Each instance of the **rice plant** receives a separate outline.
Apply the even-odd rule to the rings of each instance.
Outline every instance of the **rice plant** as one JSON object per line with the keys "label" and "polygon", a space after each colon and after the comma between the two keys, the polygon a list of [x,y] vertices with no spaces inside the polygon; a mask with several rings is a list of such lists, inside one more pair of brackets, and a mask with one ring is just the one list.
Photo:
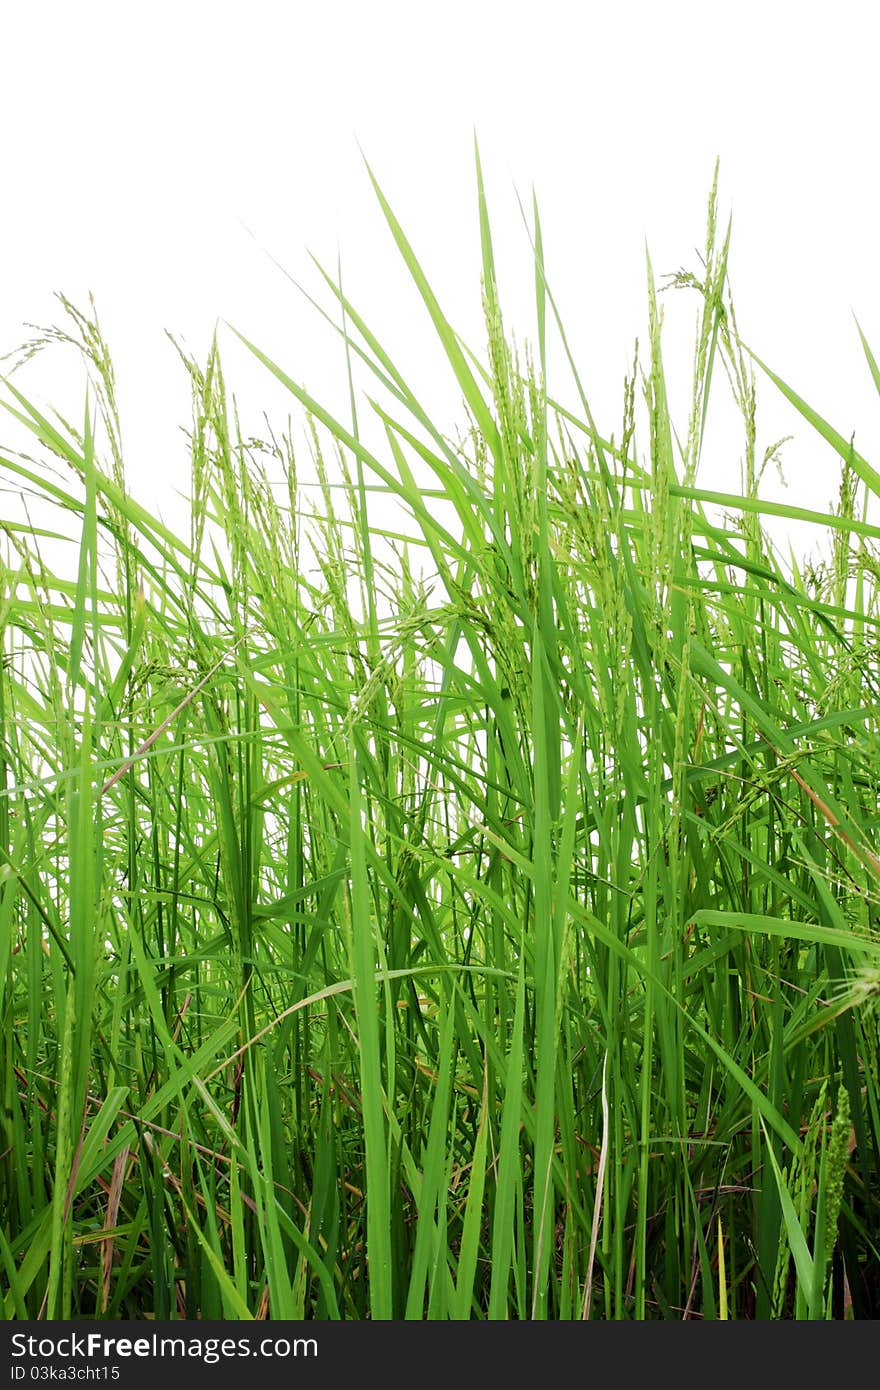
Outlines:
{"label": "rice plant", "polygon": [[[572,357],[566,384],[548,382],[548,345],[568,342],[545,269],[538,207],[529,214],[537,324],[532,350],[519,354],[504,326],[479,160],[476,164],[486,344],[475,352],[454,331],[378,183],[377,203],[429,315],[463,401],[457,434],[441,429],[332,274],[323,277],[348,364],[352,412],[341,420],[297,383],[297,363],[278,364],[241,339],[290,393],[311,457],[288,425],[255,440],[240,427],[216,342],[204,363],[180,351],[192,392],[189,535],[175,534],[137,501],[125,474],[112,364],[95,315],[63,302],[88,380],[81,424],[42,413],[9,373],[3,403],[31,443],[2,457],[4,484],[23,504],[2,526],[0,722],[0,1079],[0,1275],[6,1318],[469,1319],[871,1318],[880,1308],[879,888],[880,527],[869,516],[880,473],[744,346],[736,327],[713,186],[702,268],[675,281],[699,306],[691,398],[675,427],[662,356],[662,300],[648,267],[649,342],[635,360],[614,429],[599,429]],[[840,507],[828,516],[761,499],[756,382],[768,377],[840,458]],[[699,485],[710,393],[729,392],[738,410],[743,487],[727,495]],[[767,515],[813,526],[812,560],[783,560],[767,533]]]}

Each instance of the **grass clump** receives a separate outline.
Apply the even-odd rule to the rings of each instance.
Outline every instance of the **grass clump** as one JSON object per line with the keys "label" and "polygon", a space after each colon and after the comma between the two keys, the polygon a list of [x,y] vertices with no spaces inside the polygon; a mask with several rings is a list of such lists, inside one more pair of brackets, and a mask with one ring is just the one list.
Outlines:
{"label": "grass clump", "polygon": [[[110,360],[93,315],[71,314],[91,380],[81,429],[45,415],[7,378],[6,405],[31,434],[37,459],[6,451],[4,474],[28,501],[25,521],[4,523],[0,700],[1,1274],[6,1317],[543,1318],[875,1317],[878,1309],[878,774],[878,528],[867,517],[878,473],[777,377],[775,382],[841,457],[841,508],[828,517],[761,500],[753,360],[736,333],[713,195],[701,278],[682,276],[701,302],[687,434],[676,435],[667,397],[658,302],[649,268],[649,346],[627,385],[617,440],[599,432],[574,366],[575,407],[559,405],[547,388],[547,337],[566,339],[545,277],[540,222],[533,214],[537,357],[521,364],[503,330],[488,214],[477,167],[488,354],[481,361],[454,334],[381,190],[377,198],[462,392],[468,428],[456,444],[433,423],[397,367],[333,279],[348,359],[374,375],[373,441],[332,415],[253,346],[307,414],[320,502],[307,505],[290,435],[244,438],[214,348],[203,365],[182,354],[192,387],[190,535],[176,536],[127,491]],[[722,366],[742,420],[742,495],[702,491],[697,478],[711,392]],[[783,565],[762,526],[764,514],[812,522],[828,563]]]}

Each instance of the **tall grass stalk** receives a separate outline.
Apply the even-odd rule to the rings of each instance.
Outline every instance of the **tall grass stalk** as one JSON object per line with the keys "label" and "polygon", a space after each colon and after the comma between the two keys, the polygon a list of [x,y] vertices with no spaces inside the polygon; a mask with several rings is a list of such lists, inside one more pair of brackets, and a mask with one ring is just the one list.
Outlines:
{"label": "tall grass stalk", "polygon": [[[663,356],[662,297],[648,265],[649,345],[626,384],[617,432],[597,428],[546,273],[541,223],[532,211],[537,359],[517,351],[505,328],[480,160],[476,162],[486,353],[471,352],[452,328],[378,182],[378,202],[462,396],[464,429],[455,441],[432,418],[334,275],[323,273],[345,351],[351,418],[342,421],[244,337],[306,420],[317,490],[302,483],[293,429],[258,441],[241,431],[215,343],[203,365],[180,352],[192,389],[190,536],[176,536],[128,491],[109,355],[95,317],[66,305],[90,381],[82,429],[43,413],[9,375],[3,403],[31,442],[1,459],[6,483],[27,505],[3,524],[0,703],[0,1081],[0,1277],[6,1317],[657,1318],[876,1317],[880,1303],[880,1174],[878,858],[880,529],[872,517],[880,473],[739,340],[712,188],[701,274],[675,277],[699,307],[688,418],[675,424]],[[829,516],[761,498],[756,373],[764,373],[839,458],[840,506]],[[707,491],[699,482],[712,398],[726,381],[740,415],[741,492]],[[782,563],[762,518],[812,526],[811,559]],[[546,378],[553,339],[572,368],[573,407]]]}

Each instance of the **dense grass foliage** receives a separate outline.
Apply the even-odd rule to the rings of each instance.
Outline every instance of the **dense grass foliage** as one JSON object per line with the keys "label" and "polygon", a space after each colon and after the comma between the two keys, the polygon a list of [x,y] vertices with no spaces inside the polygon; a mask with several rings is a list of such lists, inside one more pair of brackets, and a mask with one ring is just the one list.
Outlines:
{"label": "dense grass foliage", "polygon": [[[267,358],[309,419],[318,493],[298,487],[290,436],[242,439],[215,349],[204,366],[184,356],[193,398],[190,535],[173,535],[127,491],[109,358],[94,319],[69,308],[91,380],[82,429],[43,415],[8,378],[5,403],[33,437],[32,456],[6,450],[5,486],[23,490],[30,520],[3,524],[0,709],[0,1082],[0,1272],[6,1317],[445,1318],[867,1318],[880,1309],[880,1121],[878,1071],[879,528],[866,519],[879,474],[779,380],[778,386],[841,456],[840,512],[823,518],[760,500],[754,362],[736,334],[712,198],[704,266],[690,286],[700,305],[689,428],[677,436],[667,403],[657,300],[649,272],[650,342],[626,387],[621,429],[600,433],[572,364],[577,406],[558,406],[545,383],[548,337],[566,341],[544,275],[540,224],[534,211],[535,358],[521,365],[503,332],[482,183],[478,178],[487,354],[474,356],[452,331],[381,191],[378,201],[431,318],[465,402],[464,436],[446,438],[337,284],[335,292],[349,362],[373,373],[372,434],[334,418]],[[701,492],[698,467],[712,386],[734,392],[743,432],[726,447],[744,462],[741,496]],[[765,512],[813,522],[825,563],[782,564],[762,527]]]}

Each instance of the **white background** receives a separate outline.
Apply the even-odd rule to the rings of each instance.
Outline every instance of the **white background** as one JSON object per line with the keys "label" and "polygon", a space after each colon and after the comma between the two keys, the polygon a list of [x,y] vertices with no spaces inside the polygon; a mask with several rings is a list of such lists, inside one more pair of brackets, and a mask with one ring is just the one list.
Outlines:
{"label": "white background", "polygon": [[[453,323],[475,348],[482,344],[472,133],[479,135],[509,324],[521,339],[532,333],[530,251],[515,197],[539,193],[550,283],[561,306],[597,421],[609,433],[619,426],[621,385],[636,335],[646,338],[645,244],[658,277],[684,266],[697,270],[714,160],[721,157],[721,221],[734,212],[731,271],[740,332],[752,348],[879,466],[880,408],[858,341],[853,314],[880,355],[877,148],[877,36],[869,3],[697,3],[419,2],[317,0],[313,3],[39,3],[3,6],[0,88],[4,203],[0,232],[0,354],[29,336],[24,322],[57,322],[56,289],[80,304],[91,290],[116,362],[131,490],[174,515],[173,491],[186,488],[183,428],[189,421],[188,384],[163,330],[170,329],[202,357],[219,319],[234,323],[319,396],[345,409],[344,362],[339,343],[269,259],[318,289],[308,250],[333,269],[340,250],[346,291],[451,430],[459,402],[369,186],[359,141]],[[768,493],[823,508],[837,495],[837,465],[768,384],[760,386],[762,443],[793,431],[785,456],[786,493],[770,478]],[[666,294],[675,424],[685,430],[694,296]],[[63,350],[23,368],[15,381],[35,398],[81,410],[82,383]],[[287,406],[221,324],[226,373],[248,413],[266,408],[282,422]],[[707,485],[737,487],[741,444],[721,433],[704,465]],[[9,443],[12,427],[0,421],[0,444]]]}

